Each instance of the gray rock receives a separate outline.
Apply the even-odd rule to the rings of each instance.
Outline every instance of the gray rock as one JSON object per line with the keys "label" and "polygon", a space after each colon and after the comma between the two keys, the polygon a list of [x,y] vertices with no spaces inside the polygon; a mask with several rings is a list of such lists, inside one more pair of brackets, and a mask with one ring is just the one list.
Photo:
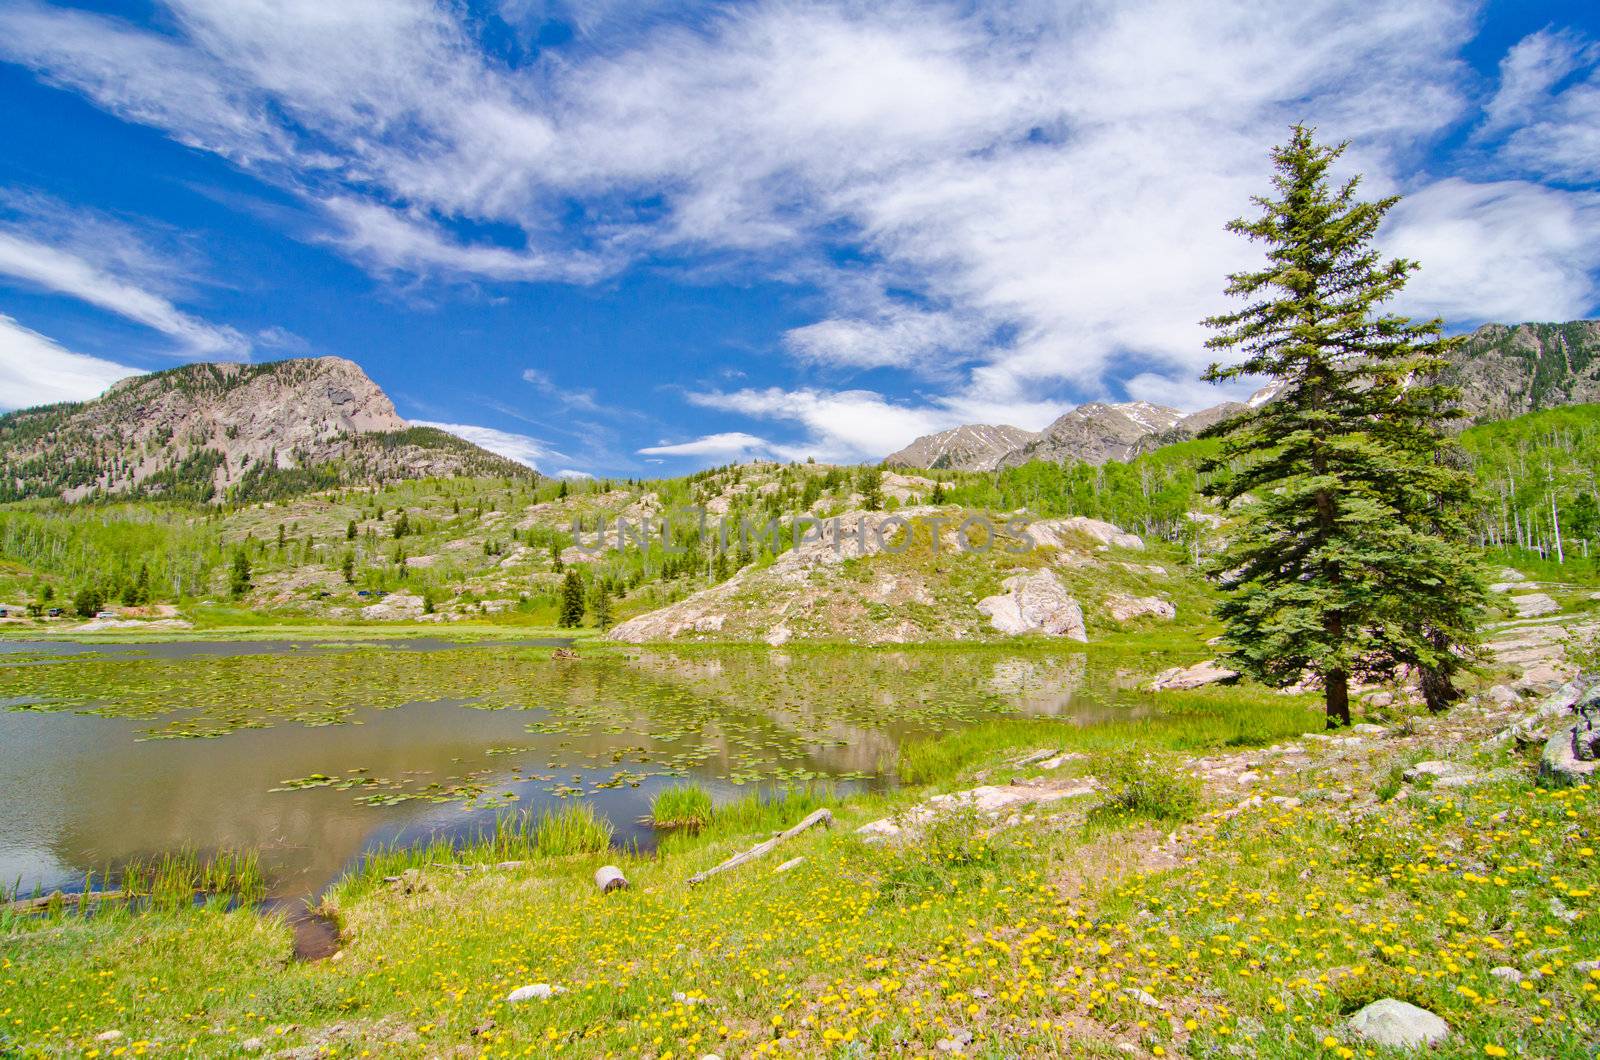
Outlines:
{"label": "gray rock", "polygon": [[1561,608],[1558,602],[1545,593],[1531,593],[1524,595],[1511,597],[1510,601],[1517,611],[1518,617],[1523,618],[1538,617],[1559,612]]}
{"label": "gray rock", "polygon": [[1151,691],[1174,690],[1185,690],[1234,679],[1239,676],[1238,672],[1223,667],[1216,660],[1207,660],[1185,667],[1175,667],[1159,673],[1148,686]]}
{"label": "gray rock", "polygon": [[1485,694],[1486,699],[1499,706],[1508,707],[1516,704],[1520,698],[1514,690],[1505,685],[1494,685]]}
{"label": "gray rock", "polygon": [[522,987],[515,990],[507,996],[506,1001],[512,1004],[516,1004],[531,1000],[546,1000],[558,994],[566,992],[563,987],[540,983]]}
{"label": "gray rock", "polygon": [[1005,592],[979,601],[978,610],[989,617],[991,625],[1000,632],[1014,634],[1037,632],[1087,643],[1087,633],[1081,608],[1052,571],[1044,570],[1031,574],[1014,575],[1001,583]]}
{"label": "gray rock", "polygon": [[1600,762],[1579,760],[1575,751],[1574,740],[1580,726],[1575,725],[1558,732],[1547,740],[1541,755],[1537,779],[1539,786],[1550,788],[1571,787],[1600,780],[1595,774]]}
{"label": "gray rock", "polygon": [[1449,1028],[1445,1021],[1430,1011],[1393,998],[1385,998],[1367,1005],[1352,1016],[1349,1022],[1352,1029],[1362,1037],[1376,1044],[1401,1049],[1412,1049],[1443,1042],[1449,1035]]}
{"label": "gray rock", "polygon": [[1507,966],[1498,966],[1490,970],[1489,974],[1497,979],[1507,982],[1514,983],[1522,981],[1525,977],[1520,970]]}
{"label": "gray rock", "polygon": [[1106,599],[1105,606],[1108,616],[1120,624],[1142,616],[1149,615],[1161,619],[1171,620],[1177,616],[1174,605],[1158,596],[1137,597],[1123,593],[1113,593]]}
{"label": "gray rock", "polygon": [[1466,772],[1462,768],[1451,762],[1445,761],[1431,760],[1417,763],[1404,771],[1402,779],[1413,783],[1424,777],[1440,778]]}

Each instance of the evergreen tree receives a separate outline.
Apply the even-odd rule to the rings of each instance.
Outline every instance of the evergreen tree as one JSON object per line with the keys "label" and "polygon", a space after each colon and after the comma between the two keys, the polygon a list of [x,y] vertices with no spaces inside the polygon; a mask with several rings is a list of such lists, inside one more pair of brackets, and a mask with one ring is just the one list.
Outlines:
{"label": "evergreen tree", "polygon": [[141,563],[138,573],[133,581],[126,586],[122,595],[122,600],[125,605],[132,606],[141,606],[150,602],[151,596],[150,576],[147,563]]}
{"label": "evergreen tree", "polygon": [[608,629],[613,623],[610,595],[604,582],[597,579],[592,590],[590,604],[590,610],[596,627],[602,631]]}
{"label": "evergreen tree", "polygon": [[1452,675],[1474,655],[1475,625],[1486,595],[1460,516],[1471,481],[1446,458],[1439,426],[1453,392],[1436,382],[1446,354],[1461,340],[1441,338],[1442,321],[1415,322],[1379,309],[1400,291],[1417,264],[1401,259],[1384,261],[1371,240],[1396,197],[1366,203],[1357,199],[1358,177],[1333,190],[1327,172],[1345,148],[1316,145],[1310,129],[1297,124],[1288,144],[1273,150],[1275,197],[1257,197],[1260,217],[1233,221],[1228,228],[1266,246],[1266,267],[1231,275],[1227,293],[1249,300],[1243,309],[1206,320],[1217,332],[1207,346],[1244,353],[1233,367],[1213,366],[1205,378],[1214,381],[1264,375],[1280,388],[1276,399],[1212,429],[1222,440],[1220,453],[1203,468],[1215,475],[1205,489],[1240,515],[1240,525],[1213,564],[1228,595],[1217,611],[1225,624],[1229,664],[1271,685],[1288,685],[1309,673],[1322,681],[1329,726],[1348,724],[1350,681],[1385,678],[1407,663],[1421,670],[1431,705],[1453,696]]}
{"label": "evergreen tree", "polygon": [[934,505],[941,505],[945,503],[946,497],[943,481],[936,481],[930,499],[930,503]]}
{"label": "evergreen tree", "polygon": [[357,533],[357,525],[355,520],[351,519],[347,524],[346,533],[346,540],[351,541],[355,540]]}
{"label": "evergreen tree", "polygon": [[353,553],[346,551],[341,562],[341,571],[344,581],[348,584],[353,584],[354,580],[354,575],[355,559]]}
{"label": "evergreen tree", "polygon": [[562,559],[559,546],[556,542],[552,541],[549,547],[553,568],[556,573],[562,573],[564,569],[564,563]]}
{"label": "evergreen tree", "polygon": [[559,499],[566,498],[569,494],[569,486],[567,480],[563,479],[559,484],[556,496]]}
{"label": "evergreen tree", "polygon": [[863,496],[863,507],[869,511],[878,511],[883,509],[883,496],[881,491],[882,475],[881,469],[877,467],[871,467],[863,470],[858,483],[858,490]]}
{"label": "evergreen tree", "polygon": [[73,598],[73,608],[79,616],[92,619],[104,606],[105,594],[98,584],[90,583],[81,587]]}
{"label": "evergreen tree", "polygon": [[585,608],[583,586],[576,570],[568,570],[563,580],[558,625],[564,628],[572,628],[581,624]]}
{"label": "evergreen tree", "polygon": [[403,538],[410,532],[410,525],[408,515],[405,511],[401,511],[400,515],[394,524],[392,532],[393,536],[396,540]]}
{"label": "evergreen tree", "polygon": [[251,567],[246,551],[242,549],[235,552],[230,573],[230,593],[236,599],[243,597],[252,588]]}

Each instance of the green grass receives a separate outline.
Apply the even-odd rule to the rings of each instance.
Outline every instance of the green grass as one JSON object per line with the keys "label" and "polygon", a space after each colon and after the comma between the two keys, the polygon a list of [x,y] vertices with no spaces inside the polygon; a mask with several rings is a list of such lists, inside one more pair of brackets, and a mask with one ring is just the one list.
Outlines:
{"label": "green grass", "polygon": [[581,802],[569,804],[559,809],[542,813],[532,826],[529,846],[532,853],[540,857],[567,857],[598,852],[609,848],[614,828],[610,822],[598,816],[592,804]]}
{"label": "green grass", "polygon": [[[831,785],[815,784],[786,786],[770,791],[752,791],[741,797],[713,808],[706,822],[691,832],[675,832],[662,837],[658,849],[667,854],[699,849],[725,840],[755,835],[764,836],[787,828],[818,808],[839,806],[839,798]],[[859,802],[862,807],[870,805],[872,800],[863,799]]]}
{"label": "green grass", "polygon": [[650,817],[653,826],[658,829],[685,829],[696,832],[706,825],[712,817],[713,805],[711,795],[698,785],[690,783],[671,786],[658,792],[651,800]]}
{"label": "green grass", "polygon": [[[865,846],[853,828],[914,793],[833,801],[838,826],[806,832],[769,856],[690,889],[687,878],[798,819],[827,793],[797,790],[720,806],[699,836],[675,833],[656,858],[609,851],[634,886],[601,896],[589,878],[595,861],[564,854],[497,871],[430,871],[414,891],[352,878],[328,896],[347,938],[340,963],[293,965],[281,922],[216,909],[38,920],[9,926],[0,951],[0,1052],[82,1055],[110,1028],[179,1056],[239,1056],[250,1037],[282,1049],[380,1055],[758,1055],[777,1046],[787,1055],[928,1055],[957,1028],[974,1034],[969,1055],[1055,1056],[1131,1044],[1142,1054],[1295,1057],[1364,1049],[1343,1025],[1348,1012],[1380,996],[1397,996],[1441,1014],[1454,1034],[1435,1056],[1583,1055],[1600,1016],[1600,982],[1571,967],[1600,955],[1600,941],[1583,920],[1563,920],[1552,898],[1587,918],[1600,880],[1593,791],[1542,792],[1522,780],[1463,791],[1420,793],[1356,815],[1327,799],[1246,808],[1230,818],[1196,821],[1186,856],[1162,872],[1139,872],[1133,854],[1149,843],[1143,816],[1172,820],[1172,795],[1149,791],[1153,770],[1139,769],[1137,805],[1160,813],[1100,822],[1092,834],[1058,819],[998,832],[976,815],[953,813],[907,845]],[[510,817],[461,857],[489,863],[537,845],[542,822]],[[509,991],[539,981],[567,989],[548,1003],[507,1006]],[[1502,964],[1530,972],[1526,989],[1489,975]],[[1097,843],[1105,874],[1072,874]],[[972,765],[991,768],[1014,754],[998,743]],[[1132,1000],[1130,991],[1148,992],[1165,1007],[1158,1013]],[[1372,745],[1373,784],[1392,764]],[[1285,782],[1327,784],[1316,769]],[[776,875],[777,864],[799,856],[800,866]]]}
{"label": "green grass", "polygon": [[1282,695],[1253,685],[1155,693],[1148,696],[1145,716],[1081,726],[1066,725],[1051,719],[998,719],[944,735],[906,742],[899,750],[898,774],[905,783],[922,784],[943,780],[977,763],[1005,753],[1047,748],[1091,753],[1130,750],[1192,750],[1209,747],[1255,746],[1321,729],[1323,722],[1314,697]]}

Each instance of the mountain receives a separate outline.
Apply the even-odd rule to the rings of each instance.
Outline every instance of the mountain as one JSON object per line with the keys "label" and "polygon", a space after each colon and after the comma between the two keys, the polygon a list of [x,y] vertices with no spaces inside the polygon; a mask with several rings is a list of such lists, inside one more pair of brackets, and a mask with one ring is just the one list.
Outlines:
{"label": "mountain", "polygon": [[[1141,402],[1114,404],[1091,402],[1069,411],[1036,435],[1014,428],[964,426],[921,438],[885,460],[899,466],[980,470],[1017,466],[1035,460],[1102,464],[1109,460],[1127,460],[1161,446],[1194,437],[1207,428],[1276,397],[1276,383],[1256,392],[1246,403],[1226,402],[1186,415],[1172,408]],[[1499,420],[1554,406],[1600,402],[1600,319],[1562,323],[1488,324],[1477,329],[1454,355],[1443,379],[1463,389],[1460,403],[1471,423]],[[1012,431],[1026,439],[1005,452],[948,444],[945,439],[980,437],[999,430]]]}
{"label": "mountain", "polygon": [[1141,441],[1168,433],[1182,421],[1184,415],[1178,410],[1145,402],[1114,404],[1092,402],[1077,407],[1048,425],[1038,437],[1002,457],[999,466],[1016,466],[1036,460],[1059,462],[1081,460],[1100,465],[1108,460],[1126,460],[1142,451]]}
{"label": "mountain", "polygon": [[885,458],[884,463],[893,466],[936,469],[992,470],[998,467],[1000,458],[1039,437],[1038,433],[1007,425],[972,424],[965,425],[919,438],[903,449]]}
{"label": "mountain", "polygon": [[390,398],[353,362],[333,356],[252,364],[194,364],[122,380],[93,400],[21,410],[0,417],[0,501],[47,495],[75,501],[92,495],[159,496],[196,501],[253,499],[347,483],[450,475],[531,476],[532,470],[439,430],[411,426],[396,413]]}
{"label": "mountain", "polygon": [[1444,380],[1463,389],[1461,404],[1475,423],[1503,419],[1532,411],[1564,405],[1600,402],[1600,319],[1562,323],[1488,324],[1475,331],[1456,357]]}

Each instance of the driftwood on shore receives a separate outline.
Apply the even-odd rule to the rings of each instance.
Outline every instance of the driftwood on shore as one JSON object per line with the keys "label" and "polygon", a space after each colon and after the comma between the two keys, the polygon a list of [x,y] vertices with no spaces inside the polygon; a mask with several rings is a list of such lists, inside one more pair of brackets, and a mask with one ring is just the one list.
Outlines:
{"label": "driftwood on shore", "polygon": [[146,896],[119,890],[107,891],[77,892],[68,893],[56,891],[50,894],[26,899],[15,900],[0,904],[0,909],[15,913],[25,913],[43,911],[58,903],[69,905],[79,904],[84,905],[105,901],[121,901],[140,898]]}
{"label": "driftwood on shore", "polygon": [[831,811],[825,808],[815,811],[790,828],[755,846],[689,879],[689,885],[694,886],[713,876],[759,858],[768,853],[782,843],[819,824],[830,827],[833,817]]}

